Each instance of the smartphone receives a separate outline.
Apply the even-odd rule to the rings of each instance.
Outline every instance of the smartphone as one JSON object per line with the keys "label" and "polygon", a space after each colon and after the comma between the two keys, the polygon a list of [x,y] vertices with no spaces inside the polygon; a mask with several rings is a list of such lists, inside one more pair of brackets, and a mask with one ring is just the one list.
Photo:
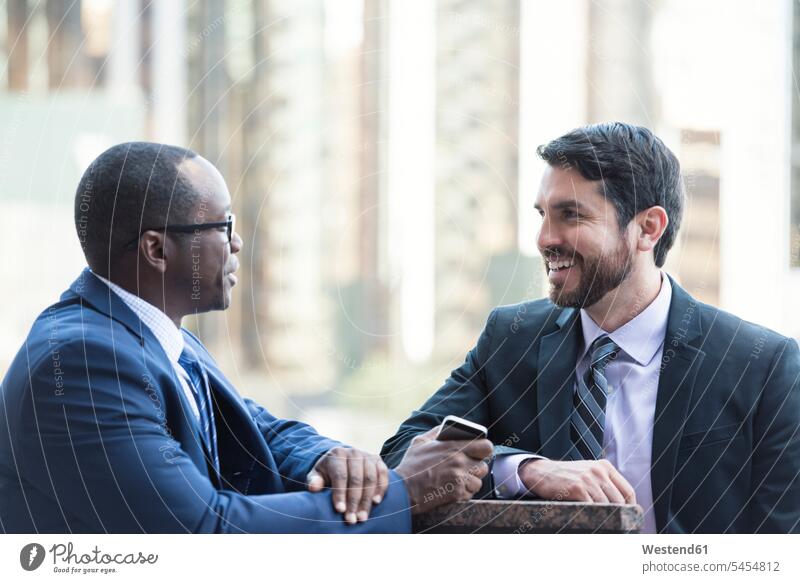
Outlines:
{"label": "smartphone", "polygon": [[487,428],[481,425],[453,415],[448,415],[443,421],[438,431],[436,439],[440,441],[485,439],[488,434]]}

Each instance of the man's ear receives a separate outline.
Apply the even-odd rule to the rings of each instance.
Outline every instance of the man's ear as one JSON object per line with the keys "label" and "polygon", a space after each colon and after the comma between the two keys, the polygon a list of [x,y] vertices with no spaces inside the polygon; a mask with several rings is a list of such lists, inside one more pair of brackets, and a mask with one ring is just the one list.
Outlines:
{"label": "man's ear", "polygon": [[660,239],[663,235],[669,223],[669,218],[664,208],[660,206],[653,206],[639,213],[635,219],[638,231],[637,236],[637,249],[641,251],[648,251],[653,250]]}
{"label": "man's ear", "polygon": [[164,234],[156,231],[145,231],[140,238],[138,248],[141,260],[150,266],[159,273],[165,273],[167,268],[167,255],[165,247],[167,242]]}

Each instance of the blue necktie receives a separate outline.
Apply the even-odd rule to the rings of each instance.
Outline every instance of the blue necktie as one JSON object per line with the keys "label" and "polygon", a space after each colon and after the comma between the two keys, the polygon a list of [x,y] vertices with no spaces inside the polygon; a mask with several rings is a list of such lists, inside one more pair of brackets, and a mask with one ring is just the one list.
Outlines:
{"label": "blue necktie", "polygon": [[200,416],[200,423],[206,446],[206,450],[210,455],[210,461],[219,473],[219,462],[213,410],[209,385],[205,370],[196,353],[192,348],[186,345],[178,360],[182,368],[187,372]]}
{"label": "blue necktie", "polygon": [[603,440],[608,384],[605,374],[605,369],[608,363],[617,355],[619,348],[609,336],[601,336],[592,343],[590,367],[583,379],[579,378],[574,396],[574,407],[571,419],[571,434],[573,442],[584,460],[603,459]]}

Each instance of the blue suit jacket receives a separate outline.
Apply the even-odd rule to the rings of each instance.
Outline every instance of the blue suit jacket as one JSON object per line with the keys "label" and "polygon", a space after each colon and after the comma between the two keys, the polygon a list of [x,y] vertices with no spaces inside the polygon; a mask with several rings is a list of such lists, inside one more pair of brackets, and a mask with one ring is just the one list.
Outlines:
{"label": "blue suit jacket", "polygon": [[197,423],[172,366],[153,334],[109,287],[85,270],[58,302],[41,313],[3,381],[0,398],[0,529],[6,532],[185,532],[338,533],[411,531],[409,501],[402,480],[392,471],[389,490],[368,521],[350,527],[333,510],[329,491],[313,494],[306,491],[306,475],[321,455],[340,443],[323,437],[301,422],[279,419],[235,391],[198,339],[184,330],[186,341],[193,346],[208,370],[215,407],[222,478],[209,471]]}
{"label": "blue suit jacket", "polygon": [[[673,290],[657,394],[653,432],[651,478],[657,527],[660,532],[796,532],[800,530],[800,352],[795,341],[697,301],[671,279]],[[455,414],[487,426],[497,454],[532,452],[554,459],[580,459],[570,439],[569,420],[573,406],[574,371],[582,338],[579,310],[559,308],[547,299],[494,309],[477,344],[438,392],[409,417],[384,445],[382,453],[390,468],[399,462],[412,437],[440,423],[444,415]]]}

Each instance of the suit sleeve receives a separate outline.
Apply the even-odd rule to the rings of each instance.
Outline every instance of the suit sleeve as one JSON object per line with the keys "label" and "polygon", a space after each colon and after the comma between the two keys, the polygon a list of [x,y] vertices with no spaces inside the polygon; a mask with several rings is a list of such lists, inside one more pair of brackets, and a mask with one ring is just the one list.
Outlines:
{"label": "suit sleeve", "polygon": [[332,448],[344,445],[339,442],[319,435],[311,426],[297,421],[277,418],[251,400],[246,398],[245,402],[255,421],[265,439],[278,466],[285,488],[289,491],[306,490],[306,477],[319,458]]}
{"label": "suit sleeve", "polygon": [[[490,388],[487,383],[485,369],[493,355],[493,333],[497,318],[497,309],[491,313],[475,347],[470,350],[463,364],[452,372],[441,388],[407,419],[401,425],[395,434],[384,443],[381,454],[389,467],[397,467],[414,437],[427,431],[440,424],[446,415],[455,415],[489,427],[492,423],[487,401]],[[479,497],[494,496],[493,475],[491,471],[484,481]],[[495,445],[494,456],[528,453],[518,449],[500,445]]]}
{"label": "suit sleeve", "polygon": [[[334,447],[343,446],[340,442],[321,436],[310,426],[295,420],[280,419],[273,416],[265,409],[250,399],[242,399],[245,405],[266,442],[277,464],[284,487],[288,491],[306,490],[306,476],[321,456]],[[187,330],[183,331],[196,342],[196,346],[214,366],[218,366],[214,358],[198,338]]]}
{"label": "suit sleeve", "polygon": [[480,335],[476,346],[469,351],[463,364],[452,372],[441,388],[418,409],[412,412],[411,416],[402,423],[396,433],[384,443],[381,454],[389,467],[397,467],[414,437],[427,431],[440,424],[446,415],[456,415],[483,425],[489,424],[488,408],[486,404],[487,390],[484,366],[489,357],[492,331],[496,318],[496,309],[490,315],[484,329]]}
{"label": "suit sleeve", "polygon": [[791,339],[786,339],[775,355],[764,386],[754,419],[754,448],[752,464],[752,497],[750,503],[750,511],[753,532],[777,533],[800,532],[800,354],[797,343]]}
{"label": "suit sleeve", "polygon": [[[32,368],[28,393],[18,409],[20,431],[14,436],[20,479],[32,498],[44,496],[56,500],[62,518],[72,531],[120,533],[157,533],[185,532],[208,533],[241,532],[268,533],[301,532],[409,532],[410,524],[407,495],[401,479],[393,473],[391,487],[368,521],[349,528],[333,510],[329,493],[296,492],[250,496],[218,489],[201,473],[170,432],[159,387],[153,387],[142,350],[112,350],[105,342],[76,340],[59,347],[59,371],[64,389],[56,389],[52,363],[48,361]],[[287,440],[292,431],[281,431]],[[35,509],[30,510],[36,528]]]}

